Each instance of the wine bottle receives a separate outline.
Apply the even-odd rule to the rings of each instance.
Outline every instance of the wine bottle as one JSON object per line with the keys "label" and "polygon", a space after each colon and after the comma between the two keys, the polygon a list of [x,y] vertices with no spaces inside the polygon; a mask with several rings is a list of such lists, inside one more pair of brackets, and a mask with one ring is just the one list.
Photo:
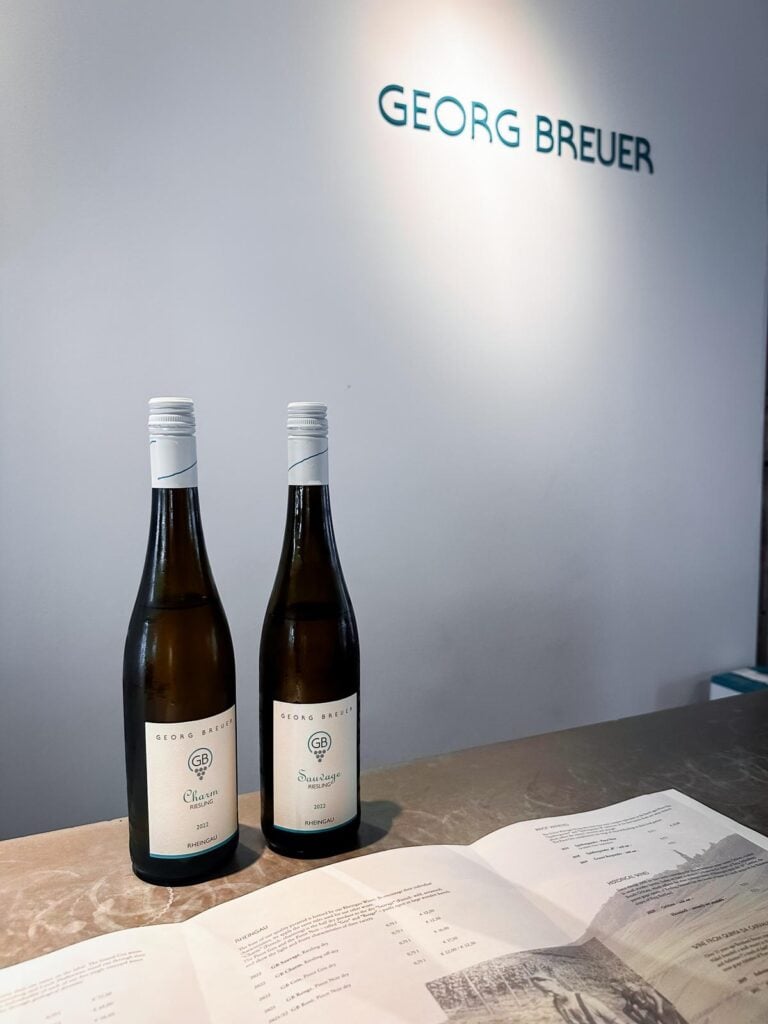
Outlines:
{"label": "wine bottle", "polygon": [[202,531],[198,495],[194,407],[191,399],[155,398],[150,401],[149,429],[152,482],[151,524],[145,564],[125,643],[123,678],[125,743],[129,818],[129,847],[134,872],[142,879],[159,885],[201,880],[224,864],[238,845],[235,692],[235,664],[229,628],[210,569]]}
{"label": "wine bottle", "polygon": [[262,631],[260,650],[260,732],[262,827],[268,845],[278,853],[299,857],[323,857],[354,846],[360,819],[359,778],[359,643],[354,613],[340,565],[332,522],[328,483],[328,430],[325,404],[292,402],[288,407],[288,509],[282,552]]}

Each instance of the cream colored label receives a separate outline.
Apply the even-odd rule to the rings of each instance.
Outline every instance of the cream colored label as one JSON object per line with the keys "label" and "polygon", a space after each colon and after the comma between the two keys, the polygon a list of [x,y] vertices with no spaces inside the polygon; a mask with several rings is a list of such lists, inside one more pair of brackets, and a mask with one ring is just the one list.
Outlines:
{"label": "cream colored label", "polygon": [[339,827],[354,818],[357,812],[358,777],[357,744],[358,697],[354,694],[341,700],[314,704],[298,704],[273,701],[274,757],[274,824],[276,828],[298,832],[321,832]]}
{"label": "cream colored label", "polygon": [[177,723],[145,723],[149,833],[149,851],[151,856],[171,858],[189,857],[206,852],[226,842],[237,829],[236,720],[234,705],[227,711],[209,718]]}

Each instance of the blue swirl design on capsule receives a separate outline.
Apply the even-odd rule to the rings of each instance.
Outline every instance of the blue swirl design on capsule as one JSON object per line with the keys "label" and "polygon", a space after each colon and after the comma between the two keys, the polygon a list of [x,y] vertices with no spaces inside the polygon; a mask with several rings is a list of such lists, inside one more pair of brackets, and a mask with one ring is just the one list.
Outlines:
{"label": "blue swirl design on capsule", "polygon": [[171,478],[180,475],[187,472],[193,468],[198,464],[196,459],[190,466],[183,469],[170,474],[162,475],[157,477],[158,480],[162,480]]}
{"label": "blue swirl design on capsule", "polygon": [[318,452],[299,460],[293,464],[288,467],[288,472],[289,472],[298,465],[327,453],[329,449],[327,448]]}

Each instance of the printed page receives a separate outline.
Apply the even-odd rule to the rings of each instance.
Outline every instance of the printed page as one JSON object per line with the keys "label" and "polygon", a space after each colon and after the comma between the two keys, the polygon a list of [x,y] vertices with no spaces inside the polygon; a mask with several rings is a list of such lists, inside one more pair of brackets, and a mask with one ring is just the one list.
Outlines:
{"label": "printed page", "polygon": [[[673,791],[638,798],[592,812],[517,824],[481,839],[471,848],[504,876],[527,889],[533,901],[570,935],[568,944],[548,948],[532,943],[525,955],[495,958],[445,978],[448,1019],[463,1022],[543,1020],[561,1024],[561,1011],[582,1013],[577,995],[598,1024],[632,1020],[642,1024],[764,1024],[768,1017],[768,839]],[[503,976],[512,996],[488,997],[485,1013],[472,1009],[462,992],[488,990],[489,978]]]}
{"label": "printed page", "polygon": [[328,1023],[340,1021],[482,1024],[761,1024],[768,1020],[768,840],[680,795],[669,791],[587,813],[516,824],[484,838],[470,848],[439,846],[390,851],[301,874],[211,910],[183,924],[137,929],[98,938],[6,970],[0,978],[0,1022],[9,1024],[184,1021],[188,1024]]}
{"label": "printed page", "polygon": [[485,960],[508,956],[533,944],[552,945],[568,942],[568,936],[539,911],[520,888],[502,879],[467,848],[440,846],[389,851],[300,875],[208,911],[184,925],[214,1023],[221,1024],[296,1022],[300,1024],[337,1024],[342,1021],[427,1023],[446,1020],[445,1011],[428,987],[430,981]]}
{"label": "printed page", "polygon": [[113,933],[88,940],[4,970],[0,975],[0,1023],[5,1024],[167,1024],[169,1020],[182,1021],[186,1024],[209,1024],[209,1019],[180,925],[157,925]]}

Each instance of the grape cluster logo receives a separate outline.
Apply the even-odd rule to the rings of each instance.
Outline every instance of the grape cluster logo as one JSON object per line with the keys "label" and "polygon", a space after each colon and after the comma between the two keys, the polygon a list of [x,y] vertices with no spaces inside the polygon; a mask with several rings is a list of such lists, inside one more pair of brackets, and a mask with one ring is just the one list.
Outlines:
{"label": "grape cluster logo", "polygon": [[321,763],[325,755],[330,750],[332,743],[331,735],[324,731],[316,731],[308,738],[308,750],[313,753],[319,763]]}
{"label": "grape cluster logo", "polygon": [[213,757],[212,751],[208,748],[201,747],[194,750],[188,759],[188,768],[195,773],[201,782],[208,768],[212,765]]}

